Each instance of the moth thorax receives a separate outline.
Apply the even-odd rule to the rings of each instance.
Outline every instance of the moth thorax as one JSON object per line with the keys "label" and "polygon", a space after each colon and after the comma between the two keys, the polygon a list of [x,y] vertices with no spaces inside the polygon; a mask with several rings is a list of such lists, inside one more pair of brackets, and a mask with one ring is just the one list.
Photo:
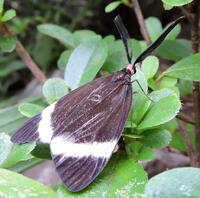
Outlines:
{"label": "moth thorax", "polygon": [[130,71],[131,75],[132,75],[136,73],[135,66],[132,64],[127,64],[129,65],[125,68],[129,71]]}

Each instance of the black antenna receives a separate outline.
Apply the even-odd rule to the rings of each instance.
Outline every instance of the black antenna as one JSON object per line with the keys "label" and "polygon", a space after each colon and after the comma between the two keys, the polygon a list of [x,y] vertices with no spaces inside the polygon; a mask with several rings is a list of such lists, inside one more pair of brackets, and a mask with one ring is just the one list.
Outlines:
{"label": "black antenna", "polygon": [[144,60],[153,50],[157,48],[166,37],[171,30],[179,23],[183,21],[186,18],[183,16],[181,17],[180,17],[174,21],[169,24],[169,25],[159,37],[158,37],[156,41],[155,41],[151,44],[150,45],[145,51],[141,53],[139,57],[135,60],[134,65]]}
{"label": "black antenna", "polygon": [[124,44],[126,54],[129,64],[131,64],[132,56],[132,49],[129,43],[130,39],[129,33],[128,32],[126,28],[123,23],[122,19],[121,19],[120,15],[117,15],[114,20],[114,22],[117,28],[119,33],[120,33],[121,38]]}

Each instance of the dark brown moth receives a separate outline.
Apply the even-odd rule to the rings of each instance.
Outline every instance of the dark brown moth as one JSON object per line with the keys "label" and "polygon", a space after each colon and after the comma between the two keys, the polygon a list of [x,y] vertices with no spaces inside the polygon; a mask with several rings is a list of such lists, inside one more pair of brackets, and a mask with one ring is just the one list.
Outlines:
{"label": "dark brown moth", "polygon": [[132,54],[128,44],[129,35],[119,16],[117,16],[114,21],[119,31],[124,44],[127,57],[129,63],[128,66],[121,70],[99,78],[71,92],[46,108],[39,114],[30,119],[20,128],[14,134],[11,139],[13,143],[24,143],[29,142],[46,143],[50,144],[51,153],[57,172],[65,186],[71,191],[76,192],[81,190],[88,186],[93,181],[106,165],[113,152],[118,141],[122,134],[132,103],[132,87],[131,76],[136,73],[136,69],[135,65],[140,62],[162,42],[167,35],[184,17],[181,17],[171,23],[158,39],[153,43],[137,58],[132,65],[131,60]]}

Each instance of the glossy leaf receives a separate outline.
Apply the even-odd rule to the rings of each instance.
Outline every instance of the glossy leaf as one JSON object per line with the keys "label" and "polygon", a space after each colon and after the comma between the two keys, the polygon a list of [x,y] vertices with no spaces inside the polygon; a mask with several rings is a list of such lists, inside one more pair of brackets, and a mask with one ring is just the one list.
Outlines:
{"label": "glossy leaf", "polygon": [[0,192],[1,198],[20,198],[24,197],[29,198],[39,198],[44,197],[53,198],[57,198],[56,194],[54,193],[52,189],[37,182],[33,180],[14,172],[4,169],[0,169],[0,176],[1,174],[0,181]]}
{"label": "glossy leaf", "polygon": [[[108,43],[108,56],[105,62],[103,67],[106,71],[111,72],[119,70],[127,66],[128,65],[128,61],[126,56],[123,44],[121,40],[119,40],[112,42]],[[136,41],[138,40],[131,39],[130,44],[131,47],[134,53],[133,54],[133,60],[141,53],[142,49],[140,42]]]}
{"label": "glossy leaf", "polygon": [[39,32],[40,32],[51,37],[56,39],[66,46],[67,47],[71,47],[72,49],[75,45],[74,38],[71,32],[68,30],[64,28],[57,25],[51,24],[43,24],[38,26],[37,27]]}
{"label": "glossy leaf", "polygon": [[73,34],[76,46],[82,43],[89,42],[94,39],[101,39],[101,36],[96,34],[96,33],[90,30],[78,30],[73,33]]}
{"label": "glossy leaf", "polygon": [[14,144],[12,147],[11,151],[6,159],[2,165],[3,168],[7,168],[10,167],[18,162],[30,159],[33,157],[30,154],[30,153],[34,148],[36,144],[36,143],[31,142],[33,143],[19,144]]}
{"label": "glossy leaf", "polygon": [[[133,111],[132,110],[133,119],[132,121],[136,124],[138,124],[143,117],[146,112],[147,111],[149,107],[151,102],[144,94],[137,82],[133,82],[132,85],[132,89],[134,93],[133,96],[133,103],[132,107]],[[136,74],[131,77],[131,79],[132,81],[137,80],[143,89],[146,94],[147,94],[148,84],[147,86],[147,81],[144,74],[140,69],[141,68],[137,67],[137,71]]]}
{"label": "glossy leaf", "polygon": [[4,133],[0,133],[0,165],[3,164],[6,159],[11,151],[12,147],[12,144],[10,140],[10,136],[8,136],[8,135]]}
{"label": "glossy leaf", "polygon": [[109,3],[105,8],[105,12],[108,13],[112,11],[118,7],[122,2],[120,1],[116,1]]}
{"label": "glossy leaf", "polygon": [[4,12],[3,11],[4,0],[0,0],[0,13]]}
{"label": "glossy leaf", "polygon": [[166,171],[162,173],[151,178],[145,187],[145,194],[144,198],[156,198],[160,197],[165,198],[195,198],[199,198],[200,194],[200,190],[199,186],[200,182],[200,168],[185,167],[183,168],[177,168]]}
{"label": "glossy leaf", "polygon": [[147,59],[146,57],[142,63],[141,68],[143,72],[147,79],[152,78],[156,73],[158,69],[159,65],[159,61],[157,57],[153,56],[148,56]]}
{"label": "glossy leaf", "polygon": [[3,52],[11,52],[15,49],[16,45],[16,41],[12,36],[8,35],[5,35],[1,38],[0,43],[0,47]]}
{"label": "glossy leaf", "polygon": [[62,52],[58,60],[57,64],[60,70],[61,69],[63,71],[64,71],[68,62],[70,55],[71,57],[72,50],[64,50],[66,51]]}
{"label": "glossy leaf", "polygon": [[[170,142],[170,146],[181,151],[182,152],[186,152],[186,148],[183,137],[183,133],[179,131],[177,131],[173,133],[172,136],[172,141]],[[195,134],[192,132],[188,132],[189,137],[191,142],[193,146],[194,148],[195,146]]]}
{"label": "glossy leaf", "polygon": [[19,110],[21,114],[29,118],[30,118],[36,115],[41,112],[44,108],[45,107],[36,104],[28,103],[23,103],[18,106],[18,110]]}
{"label": "glossy leaf", "polygon": [[194,0],[162,0],[163,3],[168,4],[172,6],[182,6],[187,4],[193,1]]}
{"label": "glossy leaf", "polygon": [[51,159],[51,154],[50,149],[48,144],[37,144],[33,151],[31,153],[32,155],[38,158],[51,160],[52,158]]}
{"label": "glossy leaf", "polygon": [[196,81],[200,81],[200,53],[199,53],[192,55],[183,59],[182,59],[173,65],[162,74],[182,79]]}
{"label": "glossy leaf", "polygon": [[90,184],[88,188],[78,193],[73,193],[68,191],[65,187],[61,186],[58,190],[58,194],[59,198],[64,198],[66,197],[71,198],[75,197],[88,198],[103,198],[101,197],[108,198],[120,198],[135,197],[139,197],[143,194],[144,186],[147,180],[147,176],[143,168],[138,164],[133,162],[133,160],[122,158],[122,154],[121,157],[117,156],[112,157],[109,163],[103,171],[92,184]]}
{"label": "glossy leaf", "polygon": [[148,130],[143,133],[142,132],[143,138],[141,140],[144,145],[151,148],[163,148],[167,146],[167,144],[168,146],[170,142],[172,138],[172,137],[170,132],[164,129],[154,129],[152,130]]}
{"label": "glossy leaf", "polygon": [[57,78],[52,78],[48,80],[47,80],[43,86],[43,90],[42,88],[43,94],[48,102],[51,103],[55,102],[56,101],[68,93],[68,89],[64,80]]}
{"label": "glossy leaf", "polygon": [[138,141],[134,141],[136,142],[133,142],[126,144],[126,151],[129,157],[130,158],[131,158],[137,161],[139,160],[140,161],[149,161],[154,159],[155,155],[152,149],[149,148],[145,146],[140,142]]}
{"label": "glossy leaf", "polygon": [[3,15],[1,19],[2,22],[5,22],[10,20],[14,17],[16,16],[16,11],[13,9],[9,9],[11,10],[7,10]]}
{"label": "glossy leaf", "polygon": [[181,28],[180,24],[178,24],[174,27],[175,28],[171,30],[171,32],[167,35],[166,40],[173,40],[177,37],[181,30]]}
{"label": "glossy leaf", "polygon": [[[0,132],[4,132],[10,134],[11,134],[24,123],[24,122],[28,119],[22,115],[18,110],[18,105],[16,105],[0,110]],[[23,102],[32,102],[37,104],[41,104],[42,102],[41,97],[33,98],[32,96],[31,98],[27,98],[22,101]]]}
{"label": "glossy leaf", "polygon": [[72,89],[74,89],[92,80],[95,76],[102,66],[107,56],[107,47],[105,41],[97,39],[94,40],[86,43],[81,44],[77,47],[75,48],[70,57],[65,71],[65,80],[68,86]]}
{"label": "glossy leaf", "polygon": [[168,60],[177,61],[190,55],[191,55],[191,42],[190,42],[187,40],[182,39],[178,39],[176,40],[167,40],[163,41],[163,43],[158,47],[156,51],[159,56]]}
{"label": "glossy leaf", "polygon": [[149,95],[151,99],[155,102],[158,102],[159,100],[168,96],[176,96],[173,90],[166,88],[162,88],[164,89],[154,91],[149,94],[151,95]]}
{"label": "glossy leaf", "polygon": [[177,78],[170,77],[166,76],[167,77],[163,77],[161,81],[160,80],[159,88],[168,88],[173,86],[176,85],[177,81]]}
{"label": "glossy leaf", "polygon": [[154,41],[159,37],[162,32],[162,25],[159,19],[155,17],[147,17],[149,18],[145,19],[145,23],[150,37],[152,41]]}
{"label": "glossy leaf", "polygon": [[167,96],[154,103],[146,114],[144,118],[137,128],[139,130],[145,129],[161,125],[161,124],[165,123],[174,118],[177,114],[181,106],[180,100],[175,96]]}

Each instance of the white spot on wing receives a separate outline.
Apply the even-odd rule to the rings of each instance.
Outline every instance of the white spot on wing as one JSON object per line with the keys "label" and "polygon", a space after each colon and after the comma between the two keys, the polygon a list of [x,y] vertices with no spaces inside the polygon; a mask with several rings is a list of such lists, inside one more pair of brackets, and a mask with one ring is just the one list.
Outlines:
{"label": "white spot on wing", "polygon": [[39,122],[39,126],[37,131],[38,131],[41,142],[46,143],[50,143],[53,133],[53,130],[51,126],[51,114],[53,111],[55,107],[55,104],[57,103],[54,103],[52,104],[42,111],[41,116],[41,121]]}
{"label": "white spot on wing", "polygon": [[78,157],[78,158],[91,156],[95,157],[99,158],[97,157],[109,158],[114,149],[117,142],[118,141],[114,140],[107,142],[103,142],[75,143],[68,141],[62,136],[58,136],[54,138],[53,138],[50,145],[52,153],[55,155],[63,155],[63,157]]}

